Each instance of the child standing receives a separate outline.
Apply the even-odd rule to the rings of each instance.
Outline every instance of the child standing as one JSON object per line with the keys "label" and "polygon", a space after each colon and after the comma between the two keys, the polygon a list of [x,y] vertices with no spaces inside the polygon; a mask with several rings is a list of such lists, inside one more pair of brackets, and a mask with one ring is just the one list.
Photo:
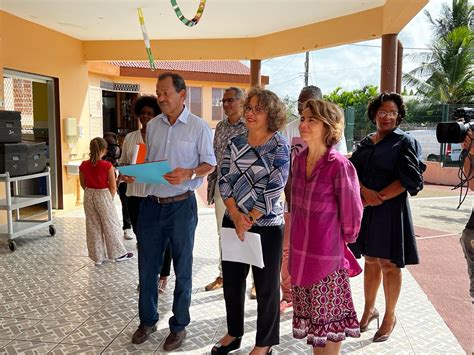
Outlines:
{"label": "child standing", "polygon": [[96,265],[100,265],[107,258],[119,261],[124,261],[133,258],[133,253],[128,253],[125,248],[121,240],[121,230],[118,216],[116,210],[113,205],[113,201],[116,191],[116,184],[115,169],[111,163],[102,159],[107,152],[107,143],[103,138],[97,137],[90,142],[90,159],[81,163],[80,168],[80,183],[85,192],[84,195],[84,207],[86,218],[86,237],[89,256],[95,263]]}

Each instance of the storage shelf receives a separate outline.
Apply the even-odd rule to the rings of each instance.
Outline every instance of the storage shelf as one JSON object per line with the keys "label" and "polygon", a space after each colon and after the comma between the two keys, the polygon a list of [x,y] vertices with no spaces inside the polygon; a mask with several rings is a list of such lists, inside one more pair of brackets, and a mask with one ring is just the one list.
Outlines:
{"label": "storage shelf", "polygon": [[23,220],[17,221],[12,222],[13,228],[13,233],[11,234],[8,233],[8,225],[0,225],[0,237],[12,239],[16,237],[30,233],[48,226],[52,224],[52,222],[47,220]]}
{"label": "storage shelf", "polygon": [[[7,223],[0,226],[0,238],[7,238],[9,248],[13,253],[17,248],[16,244],[13,239],[49,226],[49,233],[52,237],[57,233],[52,222],[52,218],[51,197],[50,193],[51,189],[50,174],[49,167],[43,172],[22,176],[10,177],[9,173],[0,174],[0,182],[5,184],[5,198],[0,200],[0,210],[5,210],[7,214]],[[25,195],[17,194],[18,190],[18,182],[20,181],[39,178],[46,177],[47,189],[47,195]],[[39,220],[37,219],[21,219],[21,210],[19,209],[38,204],[47,202],[47,218]],[[16,210],[15,217],[18,220],[15,220],[12,213]]]}
{"label": "storage shelf", "polygon": [[25,207],[49,201],[51,196],[43,195],[23,195],[21,196],[11,196],[11,205],[8,205],[6,199],[0,199],[0,210],[14,210]]}
{"label": "storage shelf", "polygon": [[27,175],[15,176],[13,177],[9,176],[8,179],[6,174],[0,174],[0,182],[5,182],[8,180],[7,179],[11,182],[26,180],[33,179],[45,176],[49,176],[49,168],[48,170],[44,172]]}

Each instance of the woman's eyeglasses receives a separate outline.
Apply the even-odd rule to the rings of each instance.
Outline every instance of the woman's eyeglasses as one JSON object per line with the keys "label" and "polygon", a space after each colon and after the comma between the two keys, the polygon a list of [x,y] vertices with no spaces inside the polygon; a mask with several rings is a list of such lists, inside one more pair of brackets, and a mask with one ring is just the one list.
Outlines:
{"label": "woman's eyeglasses", "polygon": [[264,112],[266,111],[262,108],[264,107],[258,106],[253,107],[250,105],[245,105],[244,108],[244,113],[249,113],[247,112],[251,111],[256,115]]}
{"label": "woman's eyeglasses", "polygon": [[397,117],[398,115],[398,111],[388,111],[380,110],[375,114],[380,118],[384,118],[388,115],[390,117]]}

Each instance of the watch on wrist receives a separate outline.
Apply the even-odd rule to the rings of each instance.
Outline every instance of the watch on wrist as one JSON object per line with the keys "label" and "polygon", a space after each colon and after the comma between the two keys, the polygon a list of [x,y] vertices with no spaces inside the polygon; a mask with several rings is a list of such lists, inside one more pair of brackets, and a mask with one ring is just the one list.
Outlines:
{"label": "watch on wrist", "polygon": [[192,174],[190,180],[191,178],[191,180],[196,178],[197,174],[196,175],[196,170],[194,169],[192,169]]}

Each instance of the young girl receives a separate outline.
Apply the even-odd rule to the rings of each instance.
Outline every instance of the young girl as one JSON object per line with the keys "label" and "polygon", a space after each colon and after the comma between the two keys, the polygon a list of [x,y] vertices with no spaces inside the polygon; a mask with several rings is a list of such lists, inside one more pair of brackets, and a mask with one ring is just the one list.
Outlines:
{"label": "young girl", "polygon": [[86,235],[89,257],[94,261],[96,265],[100,265],[107,258],[122,261],[133,258],[133,253],[128,253],[123,244],[120,237],[122,234],[117,212],[113,204],[113,199],[116,192],[116,186],[115,169],[111,163],[102,159],[107,151],[107,143],[103,138],[97,137],[90,142],[90,159],[81,163],[80,168],[80,182],[82,187],[85,191],[84,196],[84,206],[86,218]]}

